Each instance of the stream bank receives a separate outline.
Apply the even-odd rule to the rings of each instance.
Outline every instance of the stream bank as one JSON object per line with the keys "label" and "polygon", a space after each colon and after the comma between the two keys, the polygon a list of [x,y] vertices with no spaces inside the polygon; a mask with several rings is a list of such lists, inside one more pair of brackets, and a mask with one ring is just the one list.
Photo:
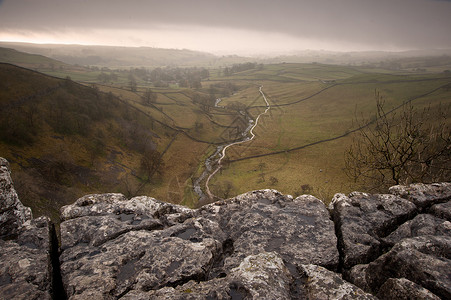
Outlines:
{"label": "stream bank", "polygon": [[[209,182],[213,177],[222,167],[222,161],[226,156],[226,152],[229,147],[239,144],[245,143],[253,140],[256,136],[253,131],[258,124],[260,117],[268,112],[271,108],[271,107],[260,85],[259,90],[266,104],[265,110],[257,116],[255,120],[248,117],[248,125],[245,130],[241,133],[242,139],[234,142],[217,146],[216,151],[206,159],[204,164],[205,168],[201,175],[195,180],[193,185],[194,191],[199,197],[198,204],[203,205],[214,200],[221,199],[212,193],[209,187]],[[219,106],[220,99],[216,99],[215,107],[224,108],[223,106]],[[203,186],[206,192],[202,189]],[[205,180],[204,184],[201,183]]]}

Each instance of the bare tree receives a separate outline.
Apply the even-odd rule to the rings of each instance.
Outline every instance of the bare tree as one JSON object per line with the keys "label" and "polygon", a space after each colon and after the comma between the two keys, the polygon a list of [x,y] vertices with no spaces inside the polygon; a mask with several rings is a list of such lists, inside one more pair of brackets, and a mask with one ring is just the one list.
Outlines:
{"label": "bare tree", "polygon": [[408,184],[414,182],[424,182],[445,181],[451,179],[451,135],[448,120],[449,110],[440,108],[435,113],[429,108],[419,111],[415,110],[410,102],[404,104],[398,109],[393,109],[387,112],[384,108],[384,98],[377,92],[375,93],[377,110],[375,119],[370,122],[366,121],[358,122],[361,129],[353,141],[345,156],[346,172],[349,177],[367,189],[380,190],[394,184]]}
{"label": "bare tree", "polygon": [[163,162],[161,154],[156,150],[151,149],[147,149],[143,155],[141,159],[141,170],[144,171],[147,176],[147,179],[149,182],[156,173],[162,176],[164,166],[164,162]]}
{"label": "bare tree", "polygon": [[137,83],[135,77],[132,75],[130,75],[129,78],[129,85],[130,91],[135,92],[137,91]]}
{"label": "bare tree", "polygon": [[235,188],[235,187],[232,182],[226,180],[219,183],[214,186],[215,190],[215,195],[223,199],[226,199],[230,197],[232,192]]}
{"label": "bare tree", "polygon": [[155,103],[157,99],[157,94],[153,92],[149,87],[145,92],[142,98],[144,106],[145,105],[149,105]]}

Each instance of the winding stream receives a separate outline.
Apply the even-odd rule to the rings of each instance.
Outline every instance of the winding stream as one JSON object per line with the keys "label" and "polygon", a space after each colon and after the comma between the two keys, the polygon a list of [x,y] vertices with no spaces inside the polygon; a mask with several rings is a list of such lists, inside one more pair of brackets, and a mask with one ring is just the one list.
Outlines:
{"label": "winding stream", "polygon": [[[262,90],[262,86],[260,86],[259,90],[266,104],[266,108],[264,112],[260,113],[255,120],[251,119],[248,120],[249,124],[248,126],[241,134],[243,138],[241,140],[231,143],[218,146],[213,154],[206,159],[205,164],[205,170],[201,175],[194,183],[194,189],[195,193],[199,196],[199,203],[205,203],[207,200],[214,199],[216,196],[212,194],[209,188],[209,182],[214,175],[220,170],[222,166],[221,162],[225,158],[227,149],[231,146],[247,142],[253,140],[256,136],[253,131],[258,124],[260,117],[265,114],[269,111],[271,107],[265,95]],[[201,187],[201,183],[206,177],[205,188],[206,193],[204,193]],[[221,101],[218,99],[215,104],[216,107],[221,107],[217,104]],[[213,166],[217,167],[213,170]]]}

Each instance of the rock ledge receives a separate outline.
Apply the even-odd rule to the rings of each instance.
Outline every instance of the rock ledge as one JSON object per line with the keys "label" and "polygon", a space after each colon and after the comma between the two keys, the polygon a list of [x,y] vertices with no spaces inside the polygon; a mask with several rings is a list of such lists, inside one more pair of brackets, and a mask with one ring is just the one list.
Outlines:
{"label": "rock ledge", "polygon": [[271,189],[245,193],[234,198],[217,202],[195,209],[162,202],[150,197],[142,196],[129,199],[120,194],[85,195],[73,204],[61,208],[61,236],[60,247],[51,223],[47,217],[32,219],[31,210],[21,204],[12,184],[8,163],[0,157],[0,220],[1,224],[0,255],[0,299],[275,299],[451,299],[451,222],[451,183],[423,184],[391,187],[391,194],[377,195],[355,192],[348,195],[336,194],[328,208],[318,199],[307,194],[294,198]]}

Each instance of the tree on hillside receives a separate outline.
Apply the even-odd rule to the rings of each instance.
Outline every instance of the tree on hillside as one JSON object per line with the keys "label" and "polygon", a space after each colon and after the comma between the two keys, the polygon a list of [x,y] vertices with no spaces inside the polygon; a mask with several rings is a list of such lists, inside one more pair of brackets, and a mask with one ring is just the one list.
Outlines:
{"label": "tree on hillside", "polygon": [[148,105],[155,103],[157,99],[157,94],[153,92],[149,87],[145,92],[143,98],[143,104]]}
{"label": "tree on hillside", "polygon": [[199,93],[195,93],[192,99],[193,103],[199,105],[199,106],[203,112],[208,113],[209,113],[212,107],[214,107],[214,104],[216,100],[213,96],[209,95],[204,95]]}
{"label": "tree on hillside", "polygon": [[386,112],[384,108],[384,98],[376,91],[376,101],[377,111],[375,120],[367,126],[365,121],[359,122],[360,130],[345,155],[346,171],[347,175],[357,183],[361,183],[365,188],[379,190],[395,184],[407,184],[415,182],[426,182],[445,181],[451,179],[451,135],[449,125],[446,121],[449,109],[438,109],[439,112],[434,114],[429,108],[419,112],[413,108],[412,103],[404,103],[400,109]]}
{"label": "tree on hillside", "polygon": [[218,196],[220,198],[225,199],[229,198],[232,194],[232,192],[235,188],[235,187],[232,182],[225,180],[213,185],[214,191],[214,195]]}
{"label": "tree on hillside", "polygon": [[149,182],[155,174],[157,174],[162,175],[164,166],[164,163],[162,159],[162,155],[156,150],[152,149],[146,149],[145,153],[142,155],[141,162],[141,169],[146,175],[148,179]]}
{"label": "tree on hillside", "polygon": [[135,77],[132,75],[130,75],[129,78],[130,81],[129,82],[130,91],[135,92],[137,91],[137,83]]}

